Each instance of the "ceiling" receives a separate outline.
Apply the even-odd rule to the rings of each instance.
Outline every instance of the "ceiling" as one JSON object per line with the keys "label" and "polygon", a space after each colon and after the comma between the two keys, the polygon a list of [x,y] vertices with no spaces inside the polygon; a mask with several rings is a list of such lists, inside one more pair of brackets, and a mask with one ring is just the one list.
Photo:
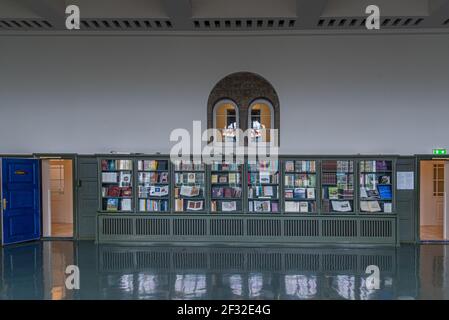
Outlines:
{"label": "ceiling", "polygon": [[[421,31],[449,31],[449,0],[236,0],[0,0],[0,34],[21,33],[46,33],[59,32],[75,34],[79,32],[96,34],[138,32],[144,33],[191,32],[258,32],[325,31],[366,31],[365,25],[366,17],[365,8],[371,4],[379,5],[381,12],[381,29],[374,32],[383,32],[408,30]],[[81,13],[81,30],[66,30],[65,25],[66,16],[65,7],[72,4],[78,5]]]}

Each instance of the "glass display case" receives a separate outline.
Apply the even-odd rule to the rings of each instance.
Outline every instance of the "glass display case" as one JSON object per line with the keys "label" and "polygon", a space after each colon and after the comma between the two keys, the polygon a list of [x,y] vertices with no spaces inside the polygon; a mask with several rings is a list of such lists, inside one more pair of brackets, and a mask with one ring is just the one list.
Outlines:
{"label": "glass display case", "polygon": [[254,160],[252,161],[247,161],[248,206],[248,213],[280,213],[279,202],[279,161],[275,160]]}
{"label": "glass display case", "polygon": [[204,163],[200,163],[188,161],[178,161],[173,164],[174,168],[174,212],[187,212],[202,213],[206,212],[206,172]]}
{"label": "glass display case", "polygon": [[317,213],[317,205],[316,201],[317,195],[317,184],[316,161],[312,160],[284,160],[284,187],[283,191],[284,195],[284,213]]}
{"label": "glass display case", "polygon": [[321,167],[322,202],[322,206],[321,211],[324,213],[342,213],[340,214],[354,213],[354,160],[323,160]]}
{"label": "glass display case", "polygon": [[137,162],[137,186],[138,212],[170,212],[170,187],[169,160],[149,159],[139,159]]}
{"label": "glass display case", "polygon": [[133,207],[133,160],[129,159],[100,159],[101,171],[101,206],[100,210],[108,212],[132,212],[134,208]]}
{"label": "glass display case", "polygon": [[242,176],[243,166],[233,162],[213,162],[210,168],[211,172],[210,177],[210,195],[211,199],[210,204],[210,209],[211,213],[229,213],[242,212]]}
{"label": "glass display case", "polygon": [[365,214],[374,213],[393,213],[393,173],[392,169],[393,165],[391,160],[361,160],[359,163],[360,178],[359,183],[360,190],[359,194],[360,204],[360,212]]}

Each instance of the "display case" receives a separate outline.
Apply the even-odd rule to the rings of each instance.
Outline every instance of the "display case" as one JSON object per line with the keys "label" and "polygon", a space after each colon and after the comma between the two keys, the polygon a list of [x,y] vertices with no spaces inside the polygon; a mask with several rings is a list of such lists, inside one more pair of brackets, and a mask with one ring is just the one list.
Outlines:
{"label": "display case", "polygon": [[133,160],[129,159],[101,159],[100,164],[100,170],[101,188],[100,192],[101,196],[100,207],[100,211],[111,212],[131,212],[134,210],[133,201]]}
{"label": "display case", "polygon": [[354,204],[354,160],[345,160],[323,160],[321,163],[321,184],[322,200],[321,213],[333,213],[346,214],[355,213]]}
{"label": "display case", "polygon": [[210,211],[212,214],[217,213],[235,213],[243,211],[242,204],[242,187],[243,165],[235,162],[223,162],[213,162],[210,166]]}
{"label": "display case", "polygon": [[249,160],[247,163],[248,209],[248,213],[280,213],[279,200],[280,187],[279,182],[280,175],[279,170],[279,161],[275,160]]}
{"label": "display case", "polygon": [[389,160],[361,160],[359,163],[359,189],[359,200],[360,212],[364,214],[386,213],[389,214],[393,213],[393,177],[393,161]]}
{"label": "display case", "polygon": [[173,164],[174,170],[174,211],[177,212],[205,213],[207,211],[206,204],[206,175],[205,164],[191,161],[178,161]]}
{"label": "display case", "polygon": [[317,213],[317,181],[317,162],[314,160],[286,160],[283,162],[284,178],[283,196],[284,202],[284,213],[299,213],[303,214],[312,213]]}
{"label": "display case", "polygon": [[138,212],[170,212],[170,179],[169,160],[165,159],[137,159],[137,190]]}

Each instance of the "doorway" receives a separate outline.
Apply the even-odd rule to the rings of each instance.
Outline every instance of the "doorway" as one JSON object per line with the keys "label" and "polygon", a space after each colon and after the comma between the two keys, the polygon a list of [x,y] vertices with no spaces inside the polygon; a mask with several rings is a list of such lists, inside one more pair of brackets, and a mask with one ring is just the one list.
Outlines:
{"label": "doorway", "polygon": [[74,234],[74,189],[73,184],[74,180],[73,173],[73,159],[42,159],[42,201],[43,223],[43,237],[66,238],[73,238]]}
{"label": "doorway", "polygon": [[448,197],[449,191],[449,162],[445,159],[434,159],[430,160],[420,160],[420,239],[423,241],[440,241],[449,240],[448,236],[449,212],[449,201]]}

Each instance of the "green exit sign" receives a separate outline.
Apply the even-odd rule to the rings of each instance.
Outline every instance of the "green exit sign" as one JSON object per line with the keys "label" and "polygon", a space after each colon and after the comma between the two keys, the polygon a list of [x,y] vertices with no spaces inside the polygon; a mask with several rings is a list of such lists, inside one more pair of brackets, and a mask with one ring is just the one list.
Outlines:
{"label": "green exit sign", "polygon": [[436,155],[445,155],[447,154],[447,150],[445,149],[433,149],[433,154]]}

